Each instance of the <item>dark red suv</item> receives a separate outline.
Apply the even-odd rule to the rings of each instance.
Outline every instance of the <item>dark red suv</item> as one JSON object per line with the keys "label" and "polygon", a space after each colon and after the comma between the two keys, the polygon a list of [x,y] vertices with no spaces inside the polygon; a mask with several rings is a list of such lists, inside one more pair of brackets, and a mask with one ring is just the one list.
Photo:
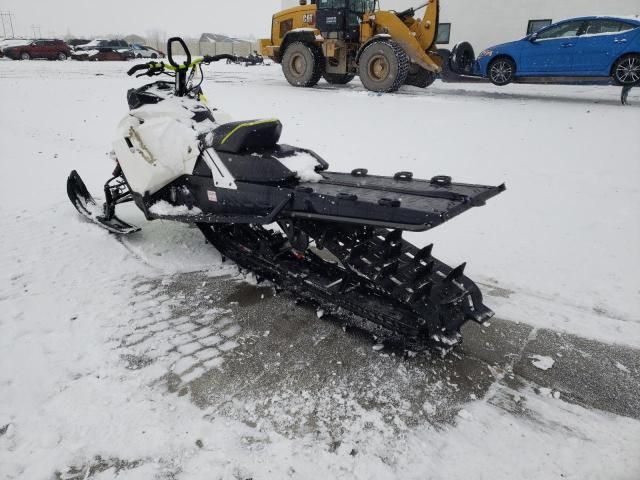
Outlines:
{"label": "dark red suv", "polygon": [[23,45],[19,45],[6,48],[3,51],[5,56],[14,60],[29,60],[33,58],[42,58],[56,60],[65,60],[70,56],[71,52],[70,48],[63,40],[57,40],[39,39]]}

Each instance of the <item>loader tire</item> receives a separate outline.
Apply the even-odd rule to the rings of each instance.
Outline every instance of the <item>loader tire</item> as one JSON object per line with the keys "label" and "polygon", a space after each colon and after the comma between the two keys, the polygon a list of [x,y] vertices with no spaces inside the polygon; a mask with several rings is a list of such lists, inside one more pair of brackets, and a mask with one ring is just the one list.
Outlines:
{"label": "loader tire", "polygon": [[425,88],[431,85],[437,78],[436,74],[423,68],[415,64],[411,66],[410,71],[407,77],[406,84],[420,88]]}
{"label": "loader tire", "polygon": [[364,86],[370,91],[386,93],[396,91],[406,82],[410,66],[410,60],[403,48],[393,40],[383,40],[373,42],[364,49],[359,59],[359,72],[360,78]]}
{"label": "loader tire", "polygon": [[322,51],[319,47],[301,42],[294,42],[288,46],[282,58],[282,67],[285,77],[290,84],[297,87],[313,87],[318,83],[324,72],[324,59]]}
{"label": "loader tire", "polygon": [[323,73],[323,77],[329,84],[336,85],[345,85],[352,81],[356,76],[352,74],[341,74]]}

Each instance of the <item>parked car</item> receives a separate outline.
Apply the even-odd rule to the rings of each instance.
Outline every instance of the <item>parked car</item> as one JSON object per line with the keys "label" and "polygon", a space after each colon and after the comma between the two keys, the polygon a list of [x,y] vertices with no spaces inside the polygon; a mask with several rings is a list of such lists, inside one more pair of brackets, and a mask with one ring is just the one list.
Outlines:
{"label": "parked car", "polygon": [[105,61],[118,61],[127,60],[133,57],[128,43],[124,40],[95,39],[85,44],[77,46],[72,56],[73,59],[78,60]]}
{"label": "parked car", "polygon": [[162,52],[151,47],[146,46],[138,44],[132,44],[129,50],[134,58],[150,58],[154,59],[159,58],[164,58],[165,54]]}
{"label": "parked car", "polygon": [[475,61],[473,73],[487,78],[495,84],[501,86],[528,77],[569,77],[573,79],[602,78],[611,77],[617,85],[640,85],[640,18],[608,17],[584,17],[565,20],[542,29],[520,40],[491,47],[481,52]]}
{"label": "parked car", "polygon": [[90,50],[77,50],[72,53],[71,58],[80,61],[124,61],[129,59],[130,55],[121,52],[112,48],[102,47],[102,48]]}
{"label": "parked car", "polygon": [[77,47],[90,43],[91,40],[74,38],[75,39],[68,39],[67,42],[72,49],[74,49]]}
{"label": "parked car", "polygon": [[115,50],[122,49],[127,49],[131,46],[124,40],[120,40],[96,39],[84,44],[76,47],[76,51],[89,50],[94,50],[102,48],[110,48]]}
{"label": "parked car", "polygon": [[0,40],[0,53],[1,53],[7,48],[16,46],[27,45],[33,42],[33,40],[29,39],[2,39],[4,40]]}
{"label": "parked car", "polygon": [[38,58],[43,58],[55,60],[65,60],[71,55],[71,49],[64,41],[53,39],[38,39],[7,47],[2,50],[5,56],[14,60],[28,60]]}

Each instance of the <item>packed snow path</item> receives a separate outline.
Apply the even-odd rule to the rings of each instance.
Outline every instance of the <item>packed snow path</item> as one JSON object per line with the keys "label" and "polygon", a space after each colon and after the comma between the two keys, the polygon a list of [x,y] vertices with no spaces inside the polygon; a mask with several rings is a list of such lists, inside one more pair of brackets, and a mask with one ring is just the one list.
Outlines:
{"label": "packed snow path", "polygon": [[[121,241],[80,219],[65,197],[64,183],[69,170],[77,168],[97,196],[112,166],[108,154],[112,132],[126,110],[125,89],[139,82],[125,77],[126,63],[0,62],[0,155],[4,180],[0,200],[0,474],[9,479],[88,478],[102,479],[295,478],[476,478],[479,472],[489,478],[636,478],[640,472],[640,406],[639,251],[639,108],[617,106],[618,89],[586,87],[435,85],[429,90],[408,89],[396,95],[372,96],[356,82],[344,88],[292,89],[276,67],[215,66],[204,86],[211,103],[239,119],[279,116],[285,125],[283,141],[313,148],[340,171],[362,166],[385,175],[405,168],[420,176],[451,174],[456,180],[483,183],[507,182],[509,192],[487,205],[412,241],[435,242],[438,255],[453,264],[468,260],[471,278],[480,280],[498,317],[489,328],[468,327],[465,346],[445,359],[421,355],[404,361],[388,350],[374,351],[370,339],[318,317],[286,296],[273,297],[271,289],[248,285],[204,242],[198,230],[162,222],[147,224],[131,209],[122,216],[144,227],[141,233]],[[538,356],[554,360],[547,371],[531,363]]]}

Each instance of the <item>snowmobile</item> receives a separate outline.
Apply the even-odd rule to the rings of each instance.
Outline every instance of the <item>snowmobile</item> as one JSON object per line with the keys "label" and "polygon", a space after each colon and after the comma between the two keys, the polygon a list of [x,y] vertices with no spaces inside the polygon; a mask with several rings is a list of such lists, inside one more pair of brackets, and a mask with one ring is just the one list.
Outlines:
{"label": "snowmobile", "polygon": [[246,66],[263,65],[264,63],[264,57],[261,55],[256,51],[255,51],[247,57],[248,58],[243,59],[245,67]]}
{"label": "snowmobile", "polygon": [[249,57],[233,56],[233,58],[228,58],[226,62],[228,64],[241,64],[245,66],[249,66],[262,65],[264,64],[264,58],[255,51],[247,56]]}
{"label": "snowmobile", "polygon": [[[403,231],[427,231],[505,191],[505,187],[454,183],[450,177],[440,175],[423,181],[405,170],[390,177],[371,175],[364,167],[345,173],[329,171],[329,164],[312,150],[279,143],[283,125],[276,119],[232,121],[220,111],[208,108],[202,90],[202,65],[234,57],[226,54],[193,59],[180,37],[168,41],[168,64],[155,62],[136,65],[128,71],[128,75],[146,76],[171,75],[172,81],[159,80],[128,91],[129,114],[119,124],[113,146],[116,168],[104,186],[105,201],[99,206],[76,171],[72,171],[67,182],[68,197],[80,214],[116,235],[130,235],[140,230],[117,217],[115,208],[126,202],[134,202],[148,220],[162,219],[194,224],[220,253],[256,275],[348,324],[368,331],[381,342],[399,343],[408,350],[420,350],[433,347],[445,351],[461,342],[460,327],[469,320],[484,323],[493,316],[476,284],[464,275],[465,263],[453,269],[432,255],[432,245],[419,249],[402,238]],[[187,56],[185,63],[178,63],[171,52],[174,45],[180,45]]]}

